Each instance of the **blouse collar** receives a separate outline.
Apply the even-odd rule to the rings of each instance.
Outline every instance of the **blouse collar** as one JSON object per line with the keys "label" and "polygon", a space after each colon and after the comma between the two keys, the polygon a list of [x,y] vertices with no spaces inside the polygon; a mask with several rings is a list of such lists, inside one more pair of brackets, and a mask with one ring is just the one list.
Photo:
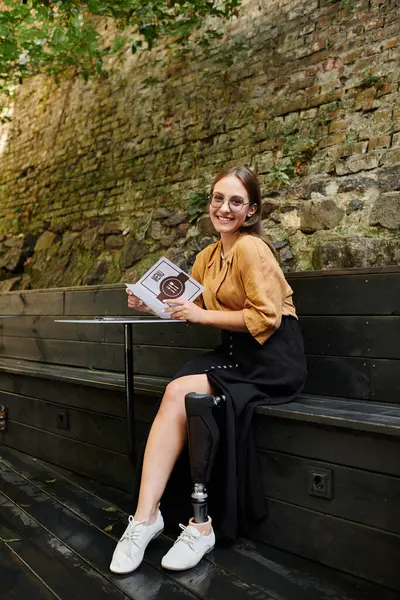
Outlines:
{"label": "blouse collar", "polygon": [[[212,265],[221,254],[223,249],[221,238],[216,244],[209,261],[208,260],[207,267],[211,267]],[[233,245],[227,254],[224,259],[224,264],[231,264],[233,259],[235,249],[237,244],[239,240],[244,234],[240,233]]]}

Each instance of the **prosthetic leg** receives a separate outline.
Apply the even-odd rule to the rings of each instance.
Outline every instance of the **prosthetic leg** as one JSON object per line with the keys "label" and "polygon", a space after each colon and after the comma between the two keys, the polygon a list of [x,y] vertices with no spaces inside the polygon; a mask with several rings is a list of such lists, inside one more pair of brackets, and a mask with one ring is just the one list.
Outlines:
{"label": "prosthetic leg", "polygon": [[210,479],[219,441],[219,431],[217,423],[211,410],[225,400],[224,396],[215,396],[193,392],[185,396],[185,405],[187,417],[188,436],[191,476],[194,487],[191,496],[195,523],[205,523],[208,519],[208,497],[206,486]]}

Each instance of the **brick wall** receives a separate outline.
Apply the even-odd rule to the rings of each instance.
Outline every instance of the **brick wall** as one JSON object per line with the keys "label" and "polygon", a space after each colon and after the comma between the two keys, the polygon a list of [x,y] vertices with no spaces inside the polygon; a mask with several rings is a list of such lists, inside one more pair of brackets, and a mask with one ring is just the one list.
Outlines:
{"label": "brick wall", "polygon": [[245,0],[239,17],[227,25],[224,38],[212,47],[207,57],[195,50],[183,59],[161,48],[141,56],[127,55],[108,65],[109,77],[101,81],[85,83],[72,77],[58,87],[40,77],[20,87],[11,123],[0,127],[0,264],[3,289],[110,282],[133,279],[163,253],[187,267],[198,249],[213,239],[206,217],[189,227],[186,210],[190,192],[205,192],[216,171],[227,164],[244,163],[253,166],[261,178],[264,196],[264,228],[277,246],[285,270],[400,264],[400,6],[397,0]]}

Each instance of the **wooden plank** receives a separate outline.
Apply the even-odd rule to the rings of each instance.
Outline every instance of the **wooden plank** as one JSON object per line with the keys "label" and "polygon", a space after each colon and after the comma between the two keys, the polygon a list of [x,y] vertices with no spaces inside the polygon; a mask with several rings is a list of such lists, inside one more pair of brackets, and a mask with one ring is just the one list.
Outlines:
{"label": "wooden plank", "polygon": [[309,276],[302,278],[294,278],[290,280],[292,286],[294,290],[294,300],[299,315],[369,315],[400,315],[400,277],[398,273],[381,273],[361,275],[352,273],[343,275],[331,275],[324,277],[317,277]]}
{"label": "wooden plank", "polygon": [[77,342],[46,340],[41,340],[29,338],[25,338],[7,337],[3,336],[0,340],[0,355],[6,357],[17,358],[48,363],[69,365],[76,366],[83,366],[90,369],[102,369],[114,371],[123,371],[124,360],[123,353],[123,346],[115,344],[106,344],[86,342]]}
{"label": "wooden plank", "polygon": [[[56,464],[111,485],[131,492],[134,471],[129,459],[126,455],[104,449],[21,424],[9,421],[7,433],[0,435],[0,442],[6,446],[9,446],[36,457],[51,461]],[[138,444],[142,443],[147,429],[137,423],[136,431]]]}
{"label": "wooden plank", "polygon": [[[344,599],[353,600],[399,600],[398,595],[383,588],[317,564],[308,560],[253,541],[243,539],[234,545],[217,544],[213,552],[214,562],[239,579],[261,590],[267,590],[275,597],[286,600],[340,600]],[[56,476],[60,474],[66,479],[66,483],[73,482],[82,488],[82,492],[88,499],[88,492],[96,496],[95,501],[100,497],[106,499],[128,515],[132,510],[131,499],[123,492],[78,475],[40,461],[50,472],[43,474],[42,479]],[[19,463],[15,465],[15,450],[7,450],[16,468],[20,468]],[[29,461],[33,459],[21,456],[30,471]],[[94,502],[86,500],[85,504],[86,508]],[[58,478],[57,484],[62,484]]]}
{"label": "wooden plank", "polygon": [[110,287],[101,287],[86,288],[71,290],[66,289],[65,294],[65,315],[110,316],[130,316],[140,314],[127,307],[127,300],[126,287],[120,284]]}
{"label": "wooden plank", "polygon": [[293,600],[376,600],[399,600],[398,594],[380,586],[310,561],[306,558],[287,553],[271,546],[250,540],[241,539],[239,544],[232,545],[228,547],[217,544],[214,553],[216,562],[239,578],[243,579],[262,589],[277,590],[279,598],[287,598]]}
{"label": "wooden plank", "polygon": [[[29,598],[29,600],[53,600],[58,598],[32,570],[28,568],[14,552],[12,548],[12,544],[5,544],[0,541],[1,565],[1,573],[0,590],[2,600],[20,600]],[[1,531],[1,523],[0,525],[0,533]]]}
{"label": "wooden plank", "polygon": [[373,360],[371,363],[371,398],[375,401],[396,403],[400,404],[400,361],[392,360]]}
{"label": "wooden plank", "polygon": [[[0,320],[0,330],[3,336],[10,337],[20,337],[38,339],[101,342],[123,344],[124,338],[122,324],[114,323],[105,324],[97,323],[90,324],[68,323],[56,323],[53,317],[39,316],[23,316],[19,318]],[[220,334],[218,330],[197,325],[187,326],[183,324],[157,325],[147,325],[133,324],[133,335],[135,344],[175,347],[175,346],[186,347],[208,348],[216,346],[220,343]]]}
{"label": "wooden plank", "polygon": [[252,534],[256,539],[311,559],[396,590],[400,590],[400,572],[398,568],[398,556],[400,556],[400,536],[348,521],[275,500],[267,499],[268,516]]}
{"label": "wooden plank", "polygon": [[[56,364],[119,372],[123,372],[124,366],[123,348],[119,345],[97,343],[44,340],[36,340],[28,338],[19,338],[3,337],[0,343],[1,356],[7,358],[16,358],[34,361],[50,362]],[[340,357],[328,357],[308,356],[309,375],[306,389],[306,393],[323,394],[352,398],[369,399],[369,367],[367,359]],[[172,348],[153,346],[135,346],[134,363],[136,373],[170,378],[189,360],[203,353],[203,349],[191,348]]]}
{"label": "wooden plank", "polygon": [[296,401],[281,405],[260,406],[256,410],[257,414],[268,416],[273,416],[317,423],[337,428],[347,428],[356,431],[362,431],[400,437],[400,407],[378,404],[370,402],[366,402],[301,395]]}
{"label": "wooden plank", "polygon": [[[400,504],[400,478],[344,467],[335,464],[302,458],[286,454],[268,451],[262,451],[259,455],[262,476],[266,497],[290,503],[318,512],[331,515],[378,528],[388,532],[400,534],[400,516],[398,508]],[[333,479],[332,494],[332,500],[309,495],[309,468],[331,470]]]}
{"label": "wooden plank", "polygon": [[289,280],[309,278],[321,278],[334,276],[359,275],[388,274],[392,273],[396,274],[400,274],[400,267],[395,265],[390,265],[384,266],[358,268],[352,268],[321,270],[291,272],[286,275]]}
{"label": "wooden plank", "polygon": [[358,399],[369,399],[370,395],[370,388],[369,375],[370,371],[368,359],[340,357],[320,356],[309,355],[307,358],[308,378],[305,388],[306,393]]}
{"label": "wooden plank", "polygon": [[[260,600],[275,600],[270,594],[264,593],[231,576],[213,563],[208,561],[202,561],[201,570],[206,572],[208,579],[212,581],[212,586],[208,587],[205,595],[202,583],[193,578],[193,573],[178,573],[168,572],[167,576],[180,586],[201,598],[205,597],[210,600],[219,600],[226,593],[233,600],[245,600],[254,598],[256,592]],[[102,531],[112,523],[113,524],[111,536],[117,541],[126,526],[126,515],[117,510],[111,513],[106,510],[110,508],[107,504],[92,498],[86,493],[72,485],[65,495],[65,486],[61,490],[56,481],[51,487],[51,500],[56,500],[65,507],[76,513],[95,530]],[[171,545],[171,541],[162,535],[156,543],[149,546],[146,552],[145,562],[159,570],[161,559]],[[6,472],[6,484],[10,479],[14,485],[12,490],[14,494],[19,492],[15,488],[15,482],[19,489],[22,485]],[[38,496],[42,502],[46,502],[42,494],[38,493],[42,486],[37,484],[34,496]],[[27,484],[28,492],[33,486]]]}
{"label": "wooden plank", "polygon": [[[126,419],[62,406],[38,399],[0,392],[0,402],[8,406],[8,417],[10,421],[39,429],[75,440],[124,454],[128,454]],[[58,426],[61,414],[63,427]]]}
{"label": "wooden plank", "polygon": [[[119,417],[126,417],[126,405],[123,382],[121,380],[121,386],[112,391],[77,383],[72,384],[62,381],[52,380],[47,377],[35,377],[4,372],[0,372],[0,384],[1,402],[8,404],[8,394],[17,394],[21,396],[35,398],[53,402],[57,404],[108,414]],[[151,403],[151,398],[146,399]]]}
{"label": "wooden plank", "polygon": [[64,314],[64,295],[63,291],[59,291],[53,290],[49,291],[45,290],[33,291],[21,291],[2,293],[0,295],[0,315],[50,315],[59,316]]}
{"label": "wooden plank", "polygon": [[[0,374],[16,377],[23,375],[34,385],[34,379],[54,382],[60,382],[60,384],[73,384],[78,394],[80,387],[98,388],[108,392],[125,391],[125,378],[123,373],[105,371],[42,363],[16,359],[0,357]],[[136,393],[154,396],[160,398],[164,392],[170,378],[136,374],[134,381],[134,388]],[[14,391],[11,383],[7,384],[3,379],[4,389]],[[18,392],[22,382],[18,381],[14,390]],[[111,412],[106,409],[101,412]],[[26,395],[30,394],[29,387]]]}
{"label": "wooden plank", "polygon": [[[38,340],[27,338],[3,337],[0,341],[0,353],[2,357],[23,359],[33,361],[111,371],[124,372],[124,357],[122,345],[85,342],[80,342],[45,340]],[[199,349],[177,348],[170,348],[154,346],[135,346],[135,372],[147,375],[155,375],[163,377],[172,377],[180,367],[190,359],[205,352]]]}
{"label": "wooden plank", "polygon": [[379,473],[400,477],[400,462],[398,458],[398,438],[370,433],[366,433],[298,421],[260,415],[254,421],[254,428],[256,443],[259,449],[286,453],[314,460],[318,460]]}
{"label": "wooden plank", "polygon": [[78,554],[105,579],[129,597],[135,600],[173,600],[195,600],[195,596],[178,584],[172,581],[169,576],[144,561],[139,570],[126,577],[116,577],[110,573],[108,567],[115,545],[115,539],[100,529],[92,526],[88,521],[76,512],[67,508],[19,475],[0,464],[3,483],[2,493],[16,504],[22,504],[26,505],[24,509],[27,513],[73,551]]}
{"label": "wooden plank", "polygon": [[82,598],[95,598],[99,600],[127,600],[127,596],[102,577],[97,571],[91,568],[76,554],[32,519],[19,507],[0,494],[0,507],[1,513],[0,536],[20,540],[13,543],[12,547],[15,557],[21,560],[61,598],[65,598],[65,590],[68,589],[68,600],[82,600]]}
{"label": "wooden plank", "polygon": [[[105,418],[119,417],[126,419],[126,401],[124,388],[112,392],[84,386],[74,385],[32,378],[19,378],[24,380],[21,385],[12,385],[16,382],[14,377],[3,378],[0,372],[0,403],[4,404],[14,411],[20,405],[20,410],[29,425],[29,411],[24,409],[24,398],[48,401],[59,411],[65,409],[76,408],[93,413],[99,413]],[[138,421],[148,423],[154,418],[161,396],[157,397],[140,394],[136,390],[135,399],[135,416]],[[13,390],[26,393],[17,393]],[[25,396],[28,392],[31,396]],[[11,412],[8,413],[11,419]]]}
{"label": "wooden plank", "polygon": [[305,316],[300,319],[301,328],[307,354],[318,355],[330,355],[400,359],[400,316],[378,317],[331,316],[327,317],[317,316]]}

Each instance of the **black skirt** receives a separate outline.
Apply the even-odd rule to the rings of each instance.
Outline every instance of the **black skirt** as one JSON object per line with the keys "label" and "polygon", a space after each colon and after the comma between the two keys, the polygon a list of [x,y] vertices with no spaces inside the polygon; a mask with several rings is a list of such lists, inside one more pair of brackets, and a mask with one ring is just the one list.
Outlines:
{"label": "black skirt", "polygon": [[[304,387],[306,376],[306,364],[303,343],[298,322],[294,317],[284,316],[278,330],[261,346],[250,334],[222,331],[222,343],[213,351],[200,356],[184,365],[173,379],[193,374],[206,373],[214,392],[225,396],[225,403],[213,410],[221,431],[220,442],[211,482],[208,486],[209,496],[209,512],[218,531],[224,538],[235,539],[238,534],[243,534],[265,515],[265,506],[256,450],[251,424],[255,407],[262,405],[287,403],[295,399]],[[187,469],[189,479],[182,487],[182,470],[179,468],[179,483],[172,478],[165,495],[168,504],[172,501],[175,507],[180,505],[176,490],[186,488],[187,498],[190,502],[190,473]],[[187,455],[181,461],[188,465]]]}

